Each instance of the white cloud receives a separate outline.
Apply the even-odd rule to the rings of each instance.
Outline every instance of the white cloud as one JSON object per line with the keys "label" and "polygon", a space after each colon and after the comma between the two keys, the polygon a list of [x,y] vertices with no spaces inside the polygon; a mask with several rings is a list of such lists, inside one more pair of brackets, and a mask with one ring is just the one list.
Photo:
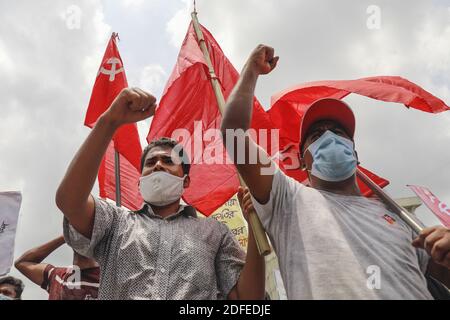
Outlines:
{"label": "white cloud", "polygon": [[[140,88],[152,94],[156,97],[161,97],[168,76],[166,72],[162,66],[158,65],[151,64],[144,67],[141,71],[139,82]],[[146,121],[142,121],[138,123],[138,130],[141,142],[143,146],[147,145],[146,138],[148,134],[151,123],[151,119],[147,119]]]}
{"label": "white cloud", "polygon": [[190,12],[191,14],[192,9],[191,5],[191,1],[187,0],[180,0],[184,5],[184,7],[176,12],[174,16],[168,21],[166,29],[170,36],[170,43],[177,48],[180,47],[185,36],[187,28],[191,19]]}
{"label": "white cloud", "polygon": [[12,72],[14,68],[14,64],[10,56],[10,55],[6,50],[5,46],[0,37],[0,72],[6,74],[11,75]]}
{"label": "white cloud", "polygon": [[[2,84],[0,91],[2,98],[2,118],[0,128],[0,190],[18,189],[24,193],[16,241],[15,256],[17,257],[25,251],[52,239],[62,232],[62,217],[54,203],[55,191],[73,155],[89,131],[82,124],[94,78],[109,35],[110,27],[103,22],[101,0],[86,0],[76,2],[82,13],[79,28],[69,28],[60,14],[72,5],[72,1],[57,1],[43,0],[38,3],[27,1],[19,1],[12,3],[0,2],[0,29],[9,31],[3,33],[0,43],[0,68],[2,75]],[[25,299],[47,299],[47,294],[13,269],[12,275],[25,279],[26,287],[24,294]],[[69,265],[72,260],[71,250],[65,245],[47,260],[57,265]],[[98,60],[90,66],[88,62]]]}
{"label": "white cloud", "polygon": [[123,6],[128,8],[131,7],[137,7],[141,6],[144,2],[144,0],[122,0],[121,2]]}
{"label": "white cloud", "polygon": [[151,64],[151,65],[146,66],[142,69],[139,83],[141,88],[146,91],[150,92],[154,94],[162,93],[163,87],[166,80],[167,74],[163,68],[159,65],[155,65]]}

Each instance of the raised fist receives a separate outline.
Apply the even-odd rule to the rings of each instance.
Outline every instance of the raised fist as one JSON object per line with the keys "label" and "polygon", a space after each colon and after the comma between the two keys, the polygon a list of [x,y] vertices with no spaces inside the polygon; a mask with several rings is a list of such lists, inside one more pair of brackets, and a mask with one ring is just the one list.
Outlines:
{"label": "raised fist", "polygon": [[260,44],[254,49],[249,58],[247,62],[246,67],[257,73],[258,75],[263,74],[267,74],[271,72],[276,66],[279,59],[279,57],[274,55],[274,49],[268,46]]}
{"label": "raised fist", "polygon": [[153,116],[156,108],[156,98],[152,95],[138,88],[125,88],[120,92],[104,115],[112,124],[118,127],[124,124],[137,122]]}

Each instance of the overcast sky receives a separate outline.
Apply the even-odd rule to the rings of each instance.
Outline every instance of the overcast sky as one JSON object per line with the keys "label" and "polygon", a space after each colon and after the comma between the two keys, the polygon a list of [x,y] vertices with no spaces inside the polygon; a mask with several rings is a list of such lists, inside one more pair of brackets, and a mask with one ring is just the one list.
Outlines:
{"label": "overcast sky", "polygon": [[[119,46],[130,86],[138,86],[160,97],[166,81],[171,72],[190,19],[191,1],[179,0],[112,0],[52,1],[0,0],[0,91],[2,118],[0,126],[0,191],[19,190],[24,194],[16,241],[16,257],[25,251],[61,234],[62,217],[54,202],[55,191],[71,159],[90,130],[82,124],[99,64],[112,31],[118,32],[121,40]],[[273,46],[280,58],[277,70],[259,80],[256,95],[268,109],[271,95],[292,85],[315,80],[351,79],[379,75],[397,75],[409,79],[450,104],[450,1],[407,1],[229,0],[197,0],[200,21],[212,33],[236,68],[240,70],[251,50],[260,42]],[[428,187],[442,200],[450,204],[450,113],[434,115],[407,109],[400,105],[380,102],[352,95],[345,99],[353,108],[357,118],[356,145],[362,165],[390,180],[391,184],[386,190],[394,197],[414,196],[405,184],[420,184]],[[51,263],[62,266],[71,264],[71,250],[65,246],[47,259]],[[47,293],[26,280],[25,299],[47,299]],[[427,225],[436,224],[437,220],[423,206],[416,212]],[[138,124],[143,144],[149,127],[149,121]],[[381,19],[378,26],[372,15],[379,9]],[[378,5],[373,12],[370,5]],[[15,269],[11,274],[19,276]]]}

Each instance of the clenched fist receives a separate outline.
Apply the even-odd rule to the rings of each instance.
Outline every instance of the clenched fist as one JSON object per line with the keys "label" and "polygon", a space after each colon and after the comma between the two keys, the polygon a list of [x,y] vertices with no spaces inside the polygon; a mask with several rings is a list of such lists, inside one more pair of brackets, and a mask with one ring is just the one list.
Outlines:
{"label": "clenched fist", "polygon": [[416,239],[411,243],[416,247],[425,249],[431,257],[433,261],[450,269],[450,229],[446,228],[442,226],[437,226],[435,227],[425,228]]}
{"label": "clenched fist", "polygon": [[274,49],[268,46],[260,44],[253,51],[248,59],[246,64],[246,68],[248,68],[254,72],[259,75],[262,74],[267,74],[271,72],[276,66],[279,59],[279,57],[274,55]]}
{"label": "clenched fist", "polygon": [[104,114],[104,117],[108,119],[116,128],[124,124],[139,122],[140,121],[150,117],[154,114],[156,106],[156,98],[152,95],[138,88],[124,88],[115,99],[109,108]]}

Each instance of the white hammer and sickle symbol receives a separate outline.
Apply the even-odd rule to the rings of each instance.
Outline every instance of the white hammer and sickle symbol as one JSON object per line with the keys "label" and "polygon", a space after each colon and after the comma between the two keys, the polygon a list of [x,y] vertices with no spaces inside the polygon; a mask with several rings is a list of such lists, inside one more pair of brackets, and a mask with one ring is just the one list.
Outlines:
{"label": "white hammer and sickle symbol", "polygon": [[[113,57],[108,60],[107,63],[111,65],[111,69],[110,70],[106,69],[102,66],[99,71],[98,76],[101,72],[102,73],[106,75],[109,75],[109,81],[112,82],[115,80],[115,76],[120,73],[123,72],[123,67],[122,67],[120,59]],[[118,69],[116,69],[117,64],[120,68]]]}

